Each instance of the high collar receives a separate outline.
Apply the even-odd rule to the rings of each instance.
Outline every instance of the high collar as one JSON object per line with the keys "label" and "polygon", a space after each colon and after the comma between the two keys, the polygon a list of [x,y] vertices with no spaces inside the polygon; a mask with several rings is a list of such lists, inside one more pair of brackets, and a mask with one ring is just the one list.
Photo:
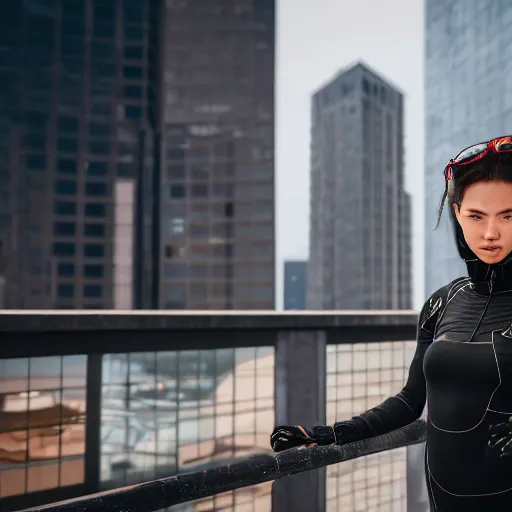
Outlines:
{"label": "high collar", "polygon": [[512,292],[512,253],[500,262],[492,265],[485,263],[477,257],[467,244],[460,226],[453,212],[451,216],[455,231],[458,252],[466,265],[473,289],[478,293],[484,295],[489,295],[491,291],[495,293],[508,291]]}
{"label": "high collar", "polygon": [[484,295],[489,295],[491,291],[494,293],[509,291],[512,293],[512,257],[510,254],[504,261],[491,265],[483,262],[477,258],[470,260],[465,260],[466,265],[473,289],[478,293]]}

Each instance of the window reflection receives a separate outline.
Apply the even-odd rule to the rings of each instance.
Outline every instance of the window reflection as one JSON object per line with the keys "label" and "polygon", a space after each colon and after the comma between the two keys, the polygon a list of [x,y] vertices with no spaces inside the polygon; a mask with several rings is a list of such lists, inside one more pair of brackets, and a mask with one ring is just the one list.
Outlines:
{"label": "window reflection", "polygon": [[[229,463],[238,457],[248,456],[269,451],[268,436],[274,425],[274,347],[244,348],[150,353],[113,354],[104,356],[103,362],[101,478],[105,487],[115,487],[183,471],[189,472]],[[194,510],[216,510],[230,510],[235,504],[261,500],[270,503],[270,484],[221,495],[194,503]],[[269,510],[267,506],[254,510]]]}
{"label": "window reflection", "polygon": [[47,357],[0,360],[0,459],[0,498],[58,487],[83,483],[84,475],[86,394],[86,356]]}

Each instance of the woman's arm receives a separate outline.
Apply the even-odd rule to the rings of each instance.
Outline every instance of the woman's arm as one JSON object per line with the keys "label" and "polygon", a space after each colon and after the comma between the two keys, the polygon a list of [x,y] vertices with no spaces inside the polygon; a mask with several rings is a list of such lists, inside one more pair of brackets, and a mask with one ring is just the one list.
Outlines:
{"label": "woman's arm", "polygon": [[440,314],[446,305],[449,293],[455,283],[461,280],[457,279],[448,285],[435,292],[424,305],[420,313],[418,322],[416,351],[411,364],[407,381],[403,389],[396,395],[387,399],[379,405],[350,420],[335,423],[333,427],[320,426],[309,430],[301,426],[290,426],[276,427],[271,436],[271,445],[274,450],[278,451],[305,444],[331,444],[335,442],[341,444],[383,434],[399,428],[411,423],[420,417],[426,402],[426,384],[423,369],[423,361],[426,350],[433,340],[436,325]]}
{"label": "woman's arm", "polygon": [[441,309],[445,301],[436,293],[427,301],[420,312],[417,333],[417,344],[415,353],[409,369],[409,374],[406,384],[398,394],[387,399],[377,406],[349,420],[335,423],[333,428],[337,442],[342,441],[343,443],[380,435],[399,428],[411,423],[420,417],[425,406],[426,400],[426,384],[423,369],[423,361],[426,350],[433,340],[436,323]]}

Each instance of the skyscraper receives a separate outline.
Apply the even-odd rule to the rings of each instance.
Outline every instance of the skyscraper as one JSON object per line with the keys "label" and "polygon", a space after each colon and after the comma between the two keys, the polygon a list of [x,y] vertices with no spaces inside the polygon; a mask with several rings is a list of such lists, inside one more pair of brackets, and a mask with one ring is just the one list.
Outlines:
{"label": "skyscraper", "polygon": [[284,310],[302,310],[306,309],[306,299],[307,261],[284,261]]}
{"label": "skyscraper", "polygon": [[6,308],[128,308],[149,306],[152,261],[141,253],[149,251],[149,234],[137,228],[138,219],[150,229],[154,155],[155,107],[154,80],[156,63],[155,40],[156,1],[144,0],[52,0],[8,3],[1,7],[0,46],[2,53],[0,96],[0,121],[2,156],[0,163],[0,242],[5,254]]}
{"label": "skyscraper", "polygon": [[0,275],[5,278],[7,308],[242,308],[272,308],[274,303],[274,156],[273,152],[274,92],[274,0],[250,0],[194,2],[179,0],[35,0],[5,4],[0,11],[0,155]]}
{"label": "skyscraper", "polygon": [[166,2],[164,41],[164,106],[162,193],[162,273],[160,298],[163,308],[183,309],[270,309],[274,307],[274,34],[275,12],[274,0],[213,0],[194,2],[171,0]]}
{"label": "skyscraper", "polygon": [[312,96],[310,260],[308,266],[308,308],[313,309],[408,309],[411,305],[411,212],[409,195],[404,191],[403,162],[403,96],[399,91],[361,63],[340,73]]}
{"label": "skyscraper", "polygon": [[435,230],[439,204],[444,187],[443,169],[450,158],[467,146],[510,132],[510,124],[512,120],[512,69],[510,65],[512,54],[512,34],[510,30],[512,19],[512,3],[487,0],[468,2],[461,0],[446,2],[442,0],[426,0],[426,50],[425,81],[426,109],[425,196],[425,288],[426,296],[455,278],[468,273],[458,254],[452,230],[446,210],[439,227]]}

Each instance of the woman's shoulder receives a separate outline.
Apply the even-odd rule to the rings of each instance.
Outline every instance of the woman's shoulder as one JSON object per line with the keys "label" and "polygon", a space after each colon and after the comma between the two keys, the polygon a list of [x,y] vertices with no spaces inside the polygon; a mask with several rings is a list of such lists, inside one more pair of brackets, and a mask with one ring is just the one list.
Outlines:
{"label": "woman's shoulder", "polygon": [[429,324],[434,324],[439,313],[439,312],[443,310],[449,300],[463,287],[470,281],[470,277],[459,277],[432,293],[425,303],[420,313],[419,324],[425,327]]}
{"label": "woman's shoulder", "polygon": [[425,304],[429,303],[432,299],[437,299],[448,300],[454,296],[457,292],[470,282],[470,277],[459,277],[450,282],[437,290],[429,297]]}

